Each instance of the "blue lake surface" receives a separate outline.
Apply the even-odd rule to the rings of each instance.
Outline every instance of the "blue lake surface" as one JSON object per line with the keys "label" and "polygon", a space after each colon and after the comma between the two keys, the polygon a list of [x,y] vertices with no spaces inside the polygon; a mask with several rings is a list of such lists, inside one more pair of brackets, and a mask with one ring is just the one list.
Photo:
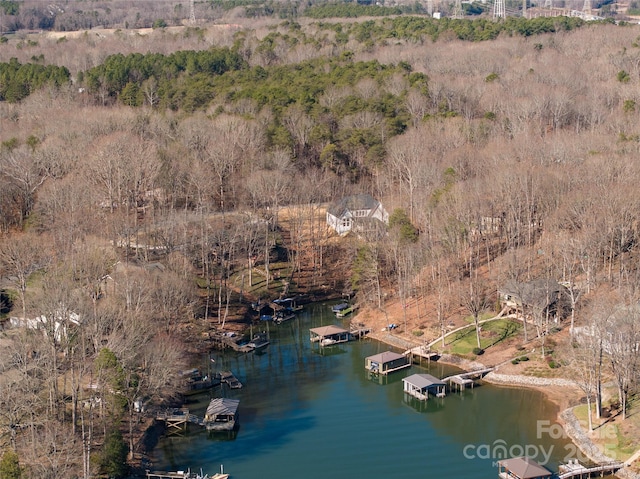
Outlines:
{"label": "blue lake surface", "polygon": [[[220,471],[221,464],[232,479],[339,478],[365,477],[372,479],[431,477],[497,479],[496,460],[511,456],[536,454],[539,463],[549,456],[548,468],[555,472],[559,462],[576,457],[573,446],[567,439],[550,437],[547,427],[553,424],[558,410],[537,391],[482,385],[473,389],[422,402],[405,395],[402,389],[402,378],[420,372],[442,377],[460,370],[433,362],[401,370],[386,377],[374,378],[364,369],[364,358],[392,348],[373,340],[357,341],[322,349],[309,341],[309,328],[332,324],[348,327],[348,323],[336,319],[327,303],[310,305],[295,319],[279,325],[263,323],[259,327],[268,331],[271,343],[262,354],[212,353],[215,369],[231,369],[245,386],[234,391],[224,386],[191,398],[187,405],[192,413],[202,416],[211,397],[240,398],[240,424],[236,434],[211,434],[192,425],[184,435],[162,437],[153,453],[153,470],[201,470],[210,474]],[[207,368],[208,357],[195,367]]]}

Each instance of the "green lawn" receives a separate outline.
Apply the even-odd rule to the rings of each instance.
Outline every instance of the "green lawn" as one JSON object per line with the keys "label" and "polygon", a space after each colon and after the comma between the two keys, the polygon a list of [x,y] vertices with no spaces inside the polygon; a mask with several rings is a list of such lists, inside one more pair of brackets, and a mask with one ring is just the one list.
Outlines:
{"label": "green lawn", "polygon": [[[506,319],[501,319],[486,323],[481,326],[481,348],[486,349],[506,339],[514,336],[519,333],[521,326],[513,321]],[[477,340],[474,324],[447,338],[447,347],[451,353],[463,355],[472,354],[473,349],[477,347]]]}
{"label": "green lawn", "polygon": [[[599,420],[596,417],[593,403],[592,406],[592,417],[594,428],[594,432],[590,434],[592,440],[604,454],[617,460],[626,460],[631,456],[640,445],[637,438],[623,435],[618,424],[609,422],[603,419]],[[585,430],[588,428],[588,416],[587,405],[583,404],[575,407],[573,411]],[[626,421],[632,421],[634,417],[630,417]],[[600,425],[599,421],[603,422]]]}
{"label": "green lawn", "polygon": [[243,290],[245,294],[250,294],[259,297],[268,297],[275,296],[284,290],[286,280],[290,275],[290,267],[289,263],[281,262],[283,263],[274,263],[270,265],[270,271],[271,280],[267,291],[267,287],[266,272],[263,265],[253,268],[251,276],[251,284],[249,284],[249,271],[245,270],[235,273],[230,279],[235,288]]}

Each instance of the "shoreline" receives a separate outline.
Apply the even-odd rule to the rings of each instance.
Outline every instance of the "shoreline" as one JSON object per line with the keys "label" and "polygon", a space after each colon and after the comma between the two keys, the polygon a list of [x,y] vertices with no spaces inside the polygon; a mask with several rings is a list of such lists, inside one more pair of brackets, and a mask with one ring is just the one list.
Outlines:
{"label": "shoreline", "polygon": [[[617,460],[604,454],[597,445],[593,443],[575,415],[571,403],[579,399],[582,394],[575,382],[564,378],[543,378],[531,376],[498,373],[499,364],[496,368],[481,379],[491,385],[531,389],[542,392],[547,400],[559,408],[555,419],[562,427],[566,435],[577,448],[588,458],[595,463],[612,462]],[[473,361],[449,354],[444,354],[435,361],[469,371],[487,368],[487,366],[479,361]],[[391,335],[372,334],[369,337],[393,347],[409,349],[416,346],[410,341]],[[640,475],[627,467],[617,471],[615,475],[623,479],[640,479]],[[386,340],[386,336],[390,337],[392,341]],[[569,389],[572,394],[566,394]]]}

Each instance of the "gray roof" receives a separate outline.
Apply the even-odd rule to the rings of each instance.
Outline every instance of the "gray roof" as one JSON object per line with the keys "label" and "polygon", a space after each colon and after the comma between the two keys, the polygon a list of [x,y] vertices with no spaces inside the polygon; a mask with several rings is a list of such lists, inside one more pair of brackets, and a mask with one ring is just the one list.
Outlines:
{"label": "gray roof", "polygon": [[401,358],[405,358],[405,356],[401,354],[395,352],[389,351],[384,352],[365,358],[371,361],[380,363],[384,363],[396,360]]}
{"label": "gray roof", "polygon": [[411,384],[419,389],[423,389],[428,388],[434,386],[445,386],[445,383],[439,379],[429,374],[414,374],[403,379],[403,381]]}
{"label": "gray roof", "polygon": [[320,327],[310,329],[310,332],[323,337],[337,334],[341,334],[348,333],[346,329],[333,325],[326,326]]}
{"label": "gray roof", "polygon": [[529,479],[541,477],[549,477],[553,474],[548,470],[527,457],[518,457],[505,460],[499,461],[500,465],[516,476],[521,479]]}
{"label": "gray roof", "polygon": [[206,410],[206,416],[211,417],[221,415],[235,415],[237,411],[240,402],[238,399],[222,398],[213,398]]}
{"label": "gray roof", "polygon": [[537,307],[543,309],[556,300],[559,293],[567,289],[552,279],[539,279],[534,281],[526,282],[509,281],[499,289],[500,294],[507,294],[516,298],[521,302],[529,306]]}
{"label": "gray roof", "polygon": [[327,212],[338,218],[342,217],[346,211],[367,210],[375,210],[381,203],[368,194],[359,194],[356,195],[345,197],[340,200],[329,205]]}

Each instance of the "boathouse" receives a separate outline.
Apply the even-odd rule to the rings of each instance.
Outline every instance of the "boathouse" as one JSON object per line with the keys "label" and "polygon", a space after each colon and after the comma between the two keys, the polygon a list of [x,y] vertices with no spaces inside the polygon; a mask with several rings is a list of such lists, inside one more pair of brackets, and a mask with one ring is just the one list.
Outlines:
{"label": "boathouse", "polygon": [[410,366],[411,365],[407,357],[407,356],[391,351],[387,351],[382,353],[381,353],[365,358],[365,368],[370,372],[384,375]]}
{"label": "boathouse", "polygon": [[414,374],[403,379],[403,388],[404,392],[420,400],[427,400],[429,392],[430,393],[438,397],[444,397],[446,384],[439,379],[429,374]]}
{"label": "boathouse", "polygon": [[321,346],[325,346],[339,343],[348,342],[351,338],[350,331],[335,325],[330,325],[326,326],[320,327],[310,329],[310,342],[318,342]]}
{"label": "boathouse", "polygon": [[528,457],[518,457],[499,461],[498,460],[499,474],[500,479],[539,479],[548,478],[552,476],[551,472]]}
{"label": "boathouse", "polygon": [[239,400],[227,398],[214,398],[211,401],[206,411],[204,419],[204,424],[207,430],[219,430],[226,431],[234,429],[238,418],[238,412]]}

